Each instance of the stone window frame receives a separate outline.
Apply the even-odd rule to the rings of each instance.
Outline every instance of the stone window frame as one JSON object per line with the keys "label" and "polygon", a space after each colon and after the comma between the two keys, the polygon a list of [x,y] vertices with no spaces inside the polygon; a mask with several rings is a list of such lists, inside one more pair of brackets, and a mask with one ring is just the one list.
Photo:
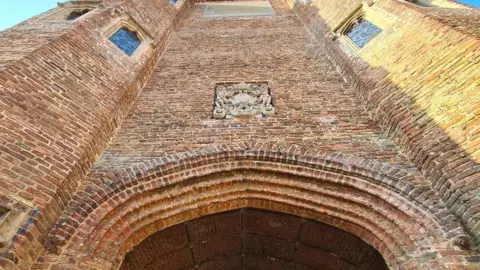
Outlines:
{"label": "stone window frame", "polygon": [[179,9],[183,4],[185,0],[168,0],[169,4],[176,9]]}
{"label": "stone window frame", "polygon": [[[144,54],[150,51],[152,46],[154,46],[154,42],[152,37],[130,16],[126,12],[115,19],[106,26],[103,30],[104,35],[109,43],[113,45],[117,49],[120,51],[126,56],[133,59],[138,59]],[[140,45],[136,49],[130,56],[121,50],[117,45],[113,43],[110,39],[117,31],[122,28],[126,28],[130,31],[135,32],[137,36],[140,41]]]}
{"label": "stone window frame", "polygon": [[[395,22],[396,18],[375,7],[375,4],[362,3],[364,4],[359,5],[358,9],[354,12],[343,22],[333,31],[338,39],[339,38],[341,44],[346,47],[348,51],[352,51],[356,53],[360,52],[385,31]],[[382,30],[382,32],[372,39],[362,48],[358,47],[349,37],[347,37],[346,33],[350,28],[353,24],[362,19],[366,20]]]}
{"label": "stone window frame", "polygon": [[0,249],[6,247],[18,231],[18,230],[27,217],[29,212],[34,208],[23,200],[10,198],[0,194],[0,208],[8,211],[0,217]]}
{"label": "stone window frame", "polygon": [[[89,15],[93,10],[97,8],[102,7],[102,1],[84,1],[80,2],[76,1],[70,1],[66,2],[57,4],[58,10],[46,16],[41,20],[52,21],[58,21],[73,22],[83,18]],[[89,8],[89,12],[73,20],[67,20],[68,16],[73,12],[81,12]]]}

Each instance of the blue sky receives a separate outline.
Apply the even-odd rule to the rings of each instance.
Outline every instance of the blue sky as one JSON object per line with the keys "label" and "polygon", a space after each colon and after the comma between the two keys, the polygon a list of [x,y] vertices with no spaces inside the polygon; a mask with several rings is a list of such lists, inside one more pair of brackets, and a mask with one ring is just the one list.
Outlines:
{"label": "blue sky", "polygon": [[24,20],[39,14],[43,12],[56,7],[58,2],[64,2],[61,0],[0,0],[0,30],[7,28]]}
{"label": "blue sky", "polygon": [[[62,2],[62,0],[0,0],[0,30],[2,30],[40,13],[41,13],[57,6],[57,2]],[[459,2],[463,2],[475,6],[480,7],[480,0],[462,0]]]}
{"label": "blue sky", "polygon": [[456,1],[460,2],[471,5],[471,6],[480,7],[480,0],[458,0]]}

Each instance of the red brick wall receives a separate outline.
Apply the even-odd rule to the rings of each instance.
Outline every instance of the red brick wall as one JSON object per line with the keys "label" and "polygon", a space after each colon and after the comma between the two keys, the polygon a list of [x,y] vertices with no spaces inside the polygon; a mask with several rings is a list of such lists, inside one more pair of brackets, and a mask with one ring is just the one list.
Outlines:
{"label": "red brick wall", "polygon": [[[110,144],[89,175],[91,182],[84,185],[56,227],[51,238],[61,256],[51,258],[61,264],[66,253],[81,257],[84,252],[95,254],[92,260],[110,266],[119,264],[128,250],[156,231],[199,216],[252,205],[326,220],[359,235],[377,248],[392,265],[403,258],[401,264],[410,269],[424,265],[443,267],[447,260],[458,260],[459,264],[465,263],[465,253],[452,247],[452,240],[463,233],[460,225],[439,200],[426,180],[385,135],[380,127],[372,120],[355,93],[328,59],[328,47],[319,46],[284,3],[272,2],[278,14],[271,17],[207,19],[202,17],[203,5],[194,6],[192,14],[171,40],[155,71]],[[214,85],[220,81],[271,81],[277,115],[268,118],[217,120],[212,119]],[[324,191],[335,190],[343,195],[328,201],[310,190],[321,184]],[[423,245],[439,247],[441,254],[450,253],[454,258],[437,257],[438,253],[426,254]],[[332,206],[335,210],[327,217],[317,213]],[[418,250],[420,255],[405,259],[412,250]],[[306,176],[307,172],[317,176],[309,180],[294,176]],[[435,235],[435,244],[423,238],[430,234]],[[357,185],[358,190],[344,187],[345,182]],[[329,189],[323,182],[326,178],[333,183]],[[317,166],[335,174],[314,170]],[[377,213],[373,205],[382,209],[382,214]],[[335,221],[330,220],[331,216],[341,216]],[[309,213],[306,208],[317,209]]]}
{"label": "red brick wall", "polygon": [[319,16],[321,16],[324,21],[331,29],[336,29],[363,4],[361,0],[346,0],[330,1],[326,3],[321,0],[312,0],[312,4],[316,6],[321,6],[322,8],[317,10]]}
{"label": "red brick wall", "polygon": [[[247,141],[266,142],[281,144],[296,144],[329,151],[339,151],[404,165],[411,166],[372,120],[363,106],[327,58],[324,50],[318,47],[300,22],[287,6],[278,2],[273,2],[277,12],[277,16],[246,19],[203,19],[204,6],[194,6],[192,15],[178,31],[169,44],[149,82],[138,98],[111,143],[95,166],[97,171],[111,170],[164,155],[197,149],[216,144]],[[277,112],[275,116],[267,118],[217,120],[212,118],[215,83],[229,81],[269,81],[272,86],[272,93]]]}
{"label": "red brick wall", "polygon": [[333,39],[334,35],[321,16],[321,10],[328,10],[335,5],[336,1],[323,1],[321,5],[306,7],[297,7],[297,14],[327,50],[329,56],[356,90],[357,95],[367,106],[372,115],[402,151],[422,171],[433,187],[441,195],[443,200],[479,244],[480,215],[478,208],[480,201],[478,197],[480,174],[479,156],[480,142],[478,124],[480,95],[478,82],[480,75],[478,66],[480,47],[478,40],[478,27],[468,21],[477,21],[480,11],[474,10],[422,9],[410,4],[401,3],[394,1],[378,1],[374,6],[394,19],[393,25],[372,41],[357,55],[347,55]]}
{"label": "red brick wall", "polygon": [[[337,153],[327,153],[292,147],[285,149],[274,145],[254,143],[250,144],[223,145],[149,161],[138,167],[101,176],[85,191],[84,202],[80,201],[58,229],[55,239],[72,239],[66,243],[59,242],[59,248],[64,249],[64,255],[75,256],[81,267],[86,252],[97,263],[119,265],[128,251],[154,232],[194,218],[245,207],[253,207],[297,215],[327,223],[356,235],[379,250],[394,269],[398,264],[412,270],[416,267],[437,265],[439,269],[444,269],[445,263],[454,260],[461,264],[465,261],[465,251],[454,249],[452,243],[463,232],[438,202],[438,198],[409,172],[395,166]],[[47,259],[60,264],[67,259],[61,256]],[[430,214],[421,209],[436,209]],[[73,237],[65,238],[73,232]]]}
{"label": "red brick wall", "polygon": [[[8,197],[28,202],[42,212],[31,232],[33,237],[24,244],[29,255],[21,259],[33,261],[37,255],[37,245],[43,244],[46,235],[72,197],[92,164],[100,154],[153,69],[183,13],[164,3],[156,1],[129,1],[122,6],[111,6],[105,2],[105,7],[96,10],[73,22],[52,23],[39,21],[35,18],[0,33],[8,40],[0,42],[0,47],[9,45],[11,49],[0,50],[0,93],[0,130],[1,134],[0,185]],[[156,49],[137,60],[131,60],[105,38],[102,29],[123,11],[127,13],[155,39]],[[31,241],[40,243],[33,246],[27,243]],[[12,50],[20,50],[18,54],[11,54]]]}
{"label": "red brick wall", "polygon": [[54,22],[41,20],[41,18],[54,12],[58,9],[54,9],[23,22],[13,27],[0,32],[0,68],[2,69],[20,59],[30,54],[44,45],[54,40],[72,28],[72,24],[68,22]]}
{"label": "red brick wall", "polygon": [[470,10],[464,9],[443,9],[436,8],[432,9],[419,9],[419,11],[425,14],[429,17],[446,25],[460,32],[462,32],[468,36],[473,37],[480,38],[480,12],[478,8]]}
{"label": "red brick wall", "polygon": [[[203,6],[195,5],[189,14],[190,3],[179,3],[179,11],[167,5],[167,1],[130,0],[126,1],[106,1],[105,7],[72,24],[56,25],[53,36],[42,24],[27,22],[4,33],[14,38],[29,34],[29,30],[39,27],[38,40],[24,42],[25,51],[19,54],[0,53],[0,129],[1,133],[0,184],[9,197],[29,202],[42,213],[29,234],[23,235],[1,266],[26,268],[43,252],[34,268],[72,267],[105,269],[115,266],[121,256],[140,241],[156,231],[194,217],[237,207],[254,206],[322,219],[357,235],[378,249],[392,265],[406,253],[421,250],[419,257],[403,258],[402,264],[412,269],[421,265],[466,265],[468,252],[457,248],[453,242],[464,233],[451,213],[457,214],[469,230],[476,225],[477,164],[432,122],[417,118],[423,113],[389,81],[389,75],[402,76],[398,69],[387,72],[344,54],[333,41],[327,25],[319,14],[328,15],[329,26],[341,22],[339,2],[321,1],[324,8],[296,9],[297,13],[315,36],[316,41],[284,2],[272,1],[277,13],[272,17],[208,19],[202,17]],[[215,83],[229,81],[266,81],[271,81],[276,115],[268,118],[218,120],[212,119]],[[155,41],[152,54],[137,61],[129,59],[103,36],[103,28],[125,10]],[[208,174],[198,180],[190,177],[224,167],[235,168],[242,173],[219,174],[217,196],[203,201],[208,204],[193,214],[186,210],[180,217],[173,214],[164,220],[157,210],[168,202],[176,205],[189,198],[193,201],[184,208],[192,207],[199,198],[185,194],[169,201],[160,200],[163,185],[168,185],[170,197],[176,196],[177,180],[194,190],[211,180]],[[378,5],[402,18],[413,18],[433,33],[438,30],[448,37],[450,27],[411,11],[408,6],[380,1]],[[313,186],[302,182],[317,184],[327,179],[332,183],[331,189],[342,193],[327,205],[317,205],[329,189],[322,190],[313,196],[303,195]],[[473,152],[477,153],[474,120],[465,131],[455,125],[453,131],[470,136]],[[464,31],[454,35],[476,48]],[[298,192],[292,204],[282,204],[294,190]],[[329,206],[338,210],[335,218],[325,214]],[[396,43],[418,33],[414,27]],[[449,213],[434,190],[439,191],[450,208]],[[247,181],[255,191],[246,193],[243,181]],[[451,57],[452,44],[443,44],[447,55]],[[425,254],[428,245],[435,246],[433,254]],[[405,89],[415,89],[410,78]],[[219,159],[238,155],[237,161]],[[209,152],[219,155],[207,162]],[[225,198],[233,200],[224,204],[217,201]],[[307,171],[311,174],[308,181],[302,178]],[[132,217],[131,224],[125,223],[125,216]],[[279,186],[263,181],[278,180]],[[476,49],[471,49],[472,59],[476,59]],[[353,7],[345,1],[344,9],[349,10]],[[252,196],[242,201],[235,196]],[[462,74],[468,78],[468,69],[462,69]],[[382,207],[380,215],[372,205]],[[430,182],[419,173],[418,168],[422,170]],[[225,187],[238,188],[238,194]],[[305,204],[316,211],[305,211]],[[95,257],[86,257],[88,252],[93,252]],[[262,169],[269,173],[252,173]]]}

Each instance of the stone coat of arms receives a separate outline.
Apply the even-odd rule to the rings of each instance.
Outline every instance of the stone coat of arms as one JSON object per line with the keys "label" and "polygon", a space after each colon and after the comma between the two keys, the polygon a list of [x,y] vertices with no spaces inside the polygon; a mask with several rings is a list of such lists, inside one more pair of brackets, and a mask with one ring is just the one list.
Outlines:
{"label": "stone coat of arms", "polygon": [[216,90],[215,107],[213,113],[213,117],[217,119],[228,118],[232,118],[240,116],[245,116],[264,117],[272,115],[275,113],[275,109],[272,104],[272,99],[269,92],[269,87],[267,83],[257,83],[259,84],[242,82],[240,83],[227,86],[223,85],[217,85]]}

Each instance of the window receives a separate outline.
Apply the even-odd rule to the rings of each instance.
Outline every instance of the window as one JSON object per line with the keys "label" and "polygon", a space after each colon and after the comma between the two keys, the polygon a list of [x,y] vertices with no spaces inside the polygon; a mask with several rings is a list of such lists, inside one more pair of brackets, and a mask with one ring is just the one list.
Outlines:
{"label": "window", "polygon": [[91,10],[87,9],[84,9],[86,10],[81,10],[73,11],[67,16],[66,20],[74,20],[89,12]]}
{"label": "window", "polygon": [[58,3],[58,7],[56,11],[47,15],[46,17],[42,18],[42,20],[55,21],[73,21],[86,14],[98,7],[101,6],[102,1],[70,1],[63,3]]}
{"label": "window", "polygon": [[354,44],[360,48],[363,48],[367,43],[383,31],[372,23],[365,19],[361,18],[356,22],[349,26],[345,33],[345,34]]}
{"label": "window", "polygon": [[136,32],[130,30],[125,27],[122,27],[109,38],[109,40],[128,55],[131,56],[140,45],[141,42],[138,37]]}
{"label": "window", "polygon": [[374,42],[370,46],[371,41],[380,36],[382,32],[391,27],[395,23],[396,18],[384,12],[374,4],[371,5],[364,3],[358,6],[356,11],[333,29],[336,34],[336,39],[338,39],[341,47],[348,55],[357,55],[362,57],[362,50],[366,47],[378,45],[380,43]]}
{"label": "window", "polygon": [[145,52],[150,50],[150,46],[154,46],[154,42],[150,35],[126,13],[125,13],[110,22],[104,29],[104,34],[107,39],[119,49],[129,56],[135,58],[141,55]]}

